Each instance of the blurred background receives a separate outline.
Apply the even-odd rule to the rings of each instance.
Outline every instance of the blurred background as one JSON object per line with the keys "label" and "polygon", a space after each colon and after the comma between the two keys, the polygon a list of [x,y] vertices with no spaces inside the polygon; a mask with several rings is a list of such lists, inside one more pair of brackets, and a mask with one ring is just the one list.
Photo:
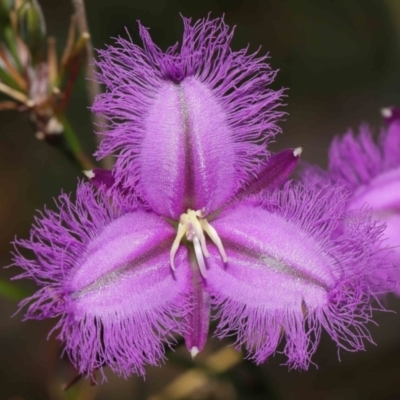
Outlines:
{"label": "blurred background", "polygon": [[[209,0],[195,1],[173,0],[88,0],[86,4],[89,24],[94,46],[99,49],[112,42],[110,38],[120,35],[126,37],[125,27],[138,44],[137,19],[150,28],[154,41],[163,49],[181,39],[182,25],[179,13],[197,19],[212,11],[212,16],[225,15],[226,22],[237,27],[233,42],[234,50],[249,45],[255,51],[261,44],[263,52],[269,52],[272,67],[280,70],[274,89],[287,87],[287,119],[282,124],[284,134],[278,137],[273,150],[304,145],[304,159],[325,167],[327,149],[332,137],[366,121],[377,130],[382,123],[379,110],[384,106],[400,105],[400,0]],[[313,400],[380,400],[400,399],[400,317],[387,312],[375,315],[378,326],[370,326],[376,346],[370,343],[364,353],[341,353],[339,362],[336,347],[324,336],[308,372],[288,371],[279,355],[257,368],[247,361],[240,362],[232,349],[224,352],[225,344],[212,339],[194,365],[181,347],[162,368],[148,368],[147,381],[133,376],[126,380],[117,377],[107,370],[108,383],[93,388],[87,379],[79,382],[67,392],[61,391],[61,385],[73,379],[75,373],[66,359],[60,359],[60,345],[54,338],[46,339],[54,321],[30,321],[21,323],[21,314],[11,317],[16,310],[16,302],[0,298],[0,399],[11,400],[73,399],[198,400],[308,399]],[[37,139],[26,115],[15,111],[0,112],[0,265],[9,265],[10,242],[15,236],[24,237],[28,235],[34,212],[45,204],[51,206],[53,197],[64,191],[73,191],[80,171],[53,147]],[[88,153],[93,153],[95,145],[83,72],[74,90],[68,111],[71,123]],[[46,20],[48,33],[56,37],[60,47],[65,43],[72,6],[68,0],[40,0]],[[400,311],[400,299],[389,298],[385,305],[390,309]],[[34,291],[34,285],[22,281],[17,284],[28,292]],[[5,279],[16,274],[14,270],[0,270],[0,276]],[[225,364],[218,370],[218,360],[209,358],[218,353]]]}

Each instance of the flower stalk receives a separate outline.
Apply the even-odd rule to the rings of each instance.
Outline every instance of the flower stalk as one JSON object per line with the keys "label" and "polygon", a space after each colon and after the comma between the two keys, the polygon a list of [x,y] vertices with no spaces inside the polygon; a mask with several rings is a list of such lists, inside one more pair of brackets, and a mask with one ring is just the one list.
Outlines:
{"label": "flower stalk", "polygon": [[[90,39],[85,42],[86,62],[85,70],[86,74],[86,84],[89,101],[92,105],[94,102],[96,97],[102,93],[101,88],[97,78],[96,79],[97,68],[96,64],[91,63],[94,58],[94,50]],[[85,5],[84,0],[71,0],[74,7],[76,19],[79,31],[82,35],[89,34],[89,28],[87,20]],[[100,144],[102,137],[101,133],[107,128],[107,121],[104,116],[92,113],[92,119],[93,123],[99,131],[100,134],[97,137],[98,144]],[[111,168],[113,164],[113,159],[109,156],[102,159],[102,166],[105,168]]]}

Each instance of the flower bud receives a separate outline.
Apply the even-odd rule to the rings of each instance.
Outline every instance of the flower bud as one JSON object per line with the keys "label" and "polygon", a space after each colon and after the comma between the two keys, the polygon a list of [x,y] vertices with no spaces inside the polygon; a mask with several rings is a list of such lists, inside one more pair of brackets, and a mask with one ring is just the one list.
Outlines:
{"label": "flower bud", "polygon": [[46,27],[44,17],[40,6],[36,0],[25,0],[18,10],[18,20],[20,36],[27,45],[30,51],[34,61],[37,61],[38,57],[40,57],[45,41],[46,33]]}

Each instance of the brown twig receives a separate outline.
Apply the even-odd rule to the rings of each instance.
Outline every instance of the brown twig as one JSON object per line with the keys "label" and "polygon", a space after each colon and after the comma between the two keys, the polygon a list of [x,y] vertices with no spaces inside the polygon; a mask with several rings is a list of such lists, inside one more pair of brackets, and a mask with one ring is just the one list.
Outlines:
{"label": "brown twig", "polygon": [[[91,40],[86,41],[86,75],[87,91],[89,96],[89,100],[91,104],[94,102],[95,97],[101,93],[101,88],[96,77],[96,65],[92,63],[94,59],[94,51]],[[89,32],[84,1],[85,0],[72,0],[73,5],[75,10],[75,14],[77,19],[78,29],[81,35]],[[103,116],[97,116],[92,113],[92,120],[97,129],[101,132],[105,129],[107,122]],[[110,156],[103,159],[102,163],[105,168],[111,168],[113,163],[112,159]],[[98,143],[102,140],[101,134],[98,138]]]}

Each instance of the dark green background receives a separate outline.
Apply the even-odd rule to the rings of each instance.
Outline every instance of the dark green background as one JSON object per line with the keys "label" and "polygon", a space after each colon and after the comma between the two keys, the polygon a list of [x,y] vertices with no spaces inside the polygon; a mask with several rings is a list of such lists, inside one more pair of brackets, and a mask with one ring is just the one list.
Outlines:
{"label": "dark green background", "polygon": [[[304,159],[325,166],[326,152],[332,137],[367,121],[378,131],[381,121],[379,109],[384,106],[400,103],[399,47],[400,39],[400,0],[214,0],[197,1],[159,0],[89,0],[86,6],[95,47],[102,48],[117,35],[126,36],[125,26],[129,31],[134,41],[138,41],[136,19],[151,28],[153,38],[163,49],[181,39],[182,25],[179,13],[195,18],[204,17],[211,11],[214,17],[225,13],[227,23],[237,26],[233,46],[236,50],[250,43],[250,49],[255,50],[261,45],[262,51],[270,53],[272,67],[281,70],[273,88],[287,87],[287,121],[282,124],[284,132],[273,146],[274,150],[305,145]],[[400,399],[400,317],[390,313],[380,313],[377,317],[380,327],[370,326],[377,346],[368,345],[368,352],[356,354],[341,353],[341,363],[337,357],[336,350],[329,339],[324,337],[314,360],[319,365],[306,372],[288,371],[279,355],[259,369],[280,396],[269,395],[261,390],[241,395],[239,399],[339,400]],[[25,116],[12,112],[0,113],[0,261],[3,266],[9,263],[10,242],[15,235],[27,237],[34,210],[46,204],[63,189],[68,192],[74,190],[78,171],[53,148],[36,140]],[[0,299],[0,399],[26,400],[63,399],[58,386],[65,377],[73,374],[67,364],[53,358],[58,346],[55,340],[46,343],[46,335],[54,322],[20,322],[21,314],[9,319],[17,307],[11,302]],[[150,368],[146,383],[135,377],[124,380],[109,374],[110,383],[99,388],[96,399],[128,399],[143,400],[163,386],[182,370],[170,363],[161,368]],[[82,76],[75,91],[69,111],[71,122],[89,152],[93,152],[95,146]],[[72,8],[67,0],[42,0],[42,4],[49,30],[63,44]],[[400,300],[389,298],[388,307],[399,310]],[[0,272],[3,277],[14,275],[16,271],[5,270]],[[32,286],[25,282],[20,284],[31,291]],[[217,400],[221,397],[197,397]],[[61,381],[54,381],[54,371]]]}

